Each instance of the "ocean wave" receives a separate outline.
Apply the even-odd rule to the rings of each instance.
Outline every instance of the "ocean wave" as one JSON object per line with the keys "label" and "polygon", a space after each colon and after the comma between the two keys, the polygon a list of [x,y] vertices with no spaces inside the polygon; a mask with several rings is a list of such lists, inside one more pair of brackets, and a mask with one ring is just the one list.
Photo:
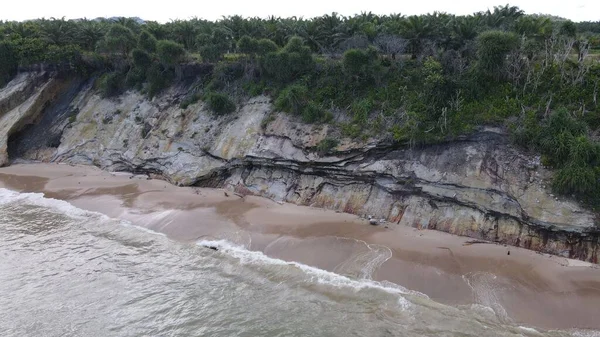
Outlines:
{"label": "ocean wave", "polygon": [[214,247],[223,252],[239,260],[240,264],[247,265],[253,265],[290,266],[297,268],[309,276],[311,282],[333,286],[339,288],[347,288],[356,291],[360,291],[366,289],[373,289],[383,291],[391,294],[398,295],[398,304],[402,309],[407,310],[412,307],[412,303],[403,296],[408,295],[415,295],[412,291],[400,286],[390,287],[379,282],[367,279],[362,279],[356,280],[331,272],[299,263],[286,261],[270,257],[258,251],[251,251],[225,240],[199,240],[196,245],[207,247]]}
{"label": "ocean wave", "polygon": [[95,217],[101,219],[110,219],[109,217],[101,213],[84,210],[74,206],[68,202],[61,200],[46,197],[43,193],[22,193],[3,188],[0,188],[0,205],[7,205],[15,203],[23,203],[35,206],[44,207],[65,215],[76,218],[88,217]]}

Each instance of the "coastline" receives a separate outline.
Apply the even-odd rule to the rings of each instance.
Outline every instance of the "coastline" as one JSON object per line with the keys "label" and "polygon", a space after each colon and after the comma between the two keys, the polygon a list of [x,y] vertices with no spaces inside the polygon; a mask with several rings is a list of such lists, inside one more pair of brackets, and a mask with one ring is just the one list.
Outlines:
{"label": "coastline", "polygon": [[358,276],[364,266],[359,257],[348,263],[348,256],[381,257],[372,278],[379,281],[386,280],[423,293],[438,302],[454,305],[470,305],[474,303],[490,306],[499,305],[513,321],[548,329],[583,328],[600,329],[597,319],[597,305],[600,301],[600,268],[588,263],[492,243],[470,243],[472,239],[429,230],[423,230],[392,224],[372,226],[365,220],[352,215],[322,209],[278,203],[261,197],[249,196],[241,198],[233,193],[215,189],[174,186],[165,181],[123,173],[109,173],[93,167],[61,164],[21,164],[0,169],[0,186],[21,192],[43,192],[47,197],[65,200],[77,207],[130,221],[135,224],[165,234],[172,239],[184,242],[195,242],[205,238],[225,239],[276,258],[299,262],[327,270]]}

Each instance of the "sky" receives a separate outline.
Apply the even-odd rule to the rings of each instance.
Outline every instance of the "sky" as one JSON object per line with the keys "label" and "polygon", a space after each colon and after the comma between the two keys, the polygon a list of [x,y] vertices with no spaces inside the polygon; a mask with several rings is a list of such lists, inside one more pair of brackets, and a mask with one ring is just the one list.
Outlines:
{"label": "sky", "polygon": [[[352,0],[231,0],[147,0],[143,1],[121,0],[11,0],[1,0],[0,9],[0,20],[15,20],[19,21],[38,18],[65,17],[69,19],[122,16],[129,17],[139,17],[143,19],[164,22],[176,19],[186,19],[194,17],[212,20],[218,19],[223,16],[234,15],[266,17],[270,15],[286,17],[293,16],[309,18],[335,12],[345,15],[351,15],[363,12],[372,12],[376,14],[387,14],[398,13],[406,15],[423,14],[438,11],[462,15],[484,10],[506,3],[501,0],[423,0],[364,0],[360,1]],[[510,5],[519,7],[529,14],[540,13],[560,16],[576,21],[600,21],[600,0],[513,0]]]}

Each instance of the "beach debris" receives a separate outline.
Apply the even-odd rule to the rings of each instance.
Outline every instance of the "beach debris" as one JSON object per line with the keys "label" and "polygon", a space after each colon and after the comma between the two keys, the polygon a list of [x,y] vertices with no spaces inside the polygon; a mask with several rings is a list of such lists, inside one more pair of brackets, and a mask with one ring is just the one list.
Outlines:
{"label": "beach debris", "polygon": [[507,255],[510,255],[510,250],[508,250]]}
{"label": "beach debris", "polygon": [[217,251],[219,250],[218,247],[214,246],[205,245],[204,247],[212,250]]}
{"label": "beach debris", "polygon": [[227,197],[229,197],[229,194],[226,192],[224,192],[224,196]]}
{"label": "beach debris", "polygon": [[379,222],[375,219],[371,219],[373,218],[369,219],[369,223],[372,225],[377,226],[375,225],[379,225]]}
{"label": "beach debris", "polygon": [[241,193],[235,193],[234,191],[234,194],[243,200],[245,200],[245,195],[239,194]]}
{"label": "beach debris", "polygon": [[285,203],[282,201],[276,201],[279,205],[283,205]]}
{"label": "beach debris", "polygon": [[464,243],[463,246],[469,246],[475,244],[490,244],[493,242],[478,240],[471,240]]}
{"label": "beach debris", "polygon": [[383,218],[379,220],[379,223],[382,224],[386,223],[386,219],[384,218]]}

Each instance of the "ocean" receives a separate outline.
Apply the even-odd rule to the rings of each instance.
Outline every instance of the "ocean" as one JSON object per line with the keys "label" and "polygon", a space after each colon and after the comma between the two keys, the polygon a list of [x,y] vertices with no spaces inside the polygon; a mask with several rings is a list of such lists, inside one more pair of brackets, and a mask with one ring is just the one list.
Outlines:
{"label": "ocean", "polygon": [[378,282],[371,279],[370,272],[386,258],[387,251],[375,247],[362,257],[363,267],[352,273],[336,273],[297,263],[277,259],[249,249],[249,244],[224,240],[201,240],[193,243],[176,241],[136,224],[79,209],[66,202],[48,198],[36,193],[20,193],[0,188],[0,336],[41,336],[170,336],[420,336],[600,336],[598,332],[583,330],[545,331],[515,324],[498,307],[481,305],[450,306],[435,302],[425,295],[388,282]]}

